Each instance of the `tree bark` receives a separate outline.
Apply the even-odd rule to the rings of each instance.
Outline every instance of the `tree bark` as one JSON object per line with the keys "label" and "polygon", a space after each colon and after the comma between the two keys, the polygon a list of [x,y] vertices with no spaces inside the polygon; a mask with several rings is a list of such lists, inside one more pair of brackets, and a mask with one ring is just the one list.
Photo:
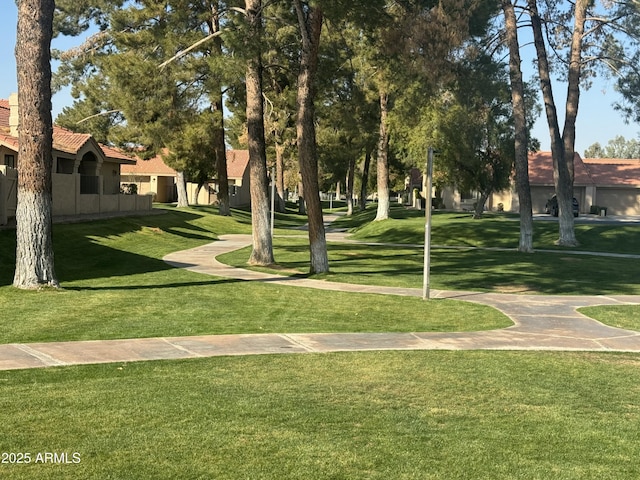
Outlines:
{"label": "tree bark", "polygon": [[52,163],[53,128],[52,124],[50,47],[53,30],[54,0],[20,0],[18,4],[18,17],[16,53],[18,80],[19,127],[18,170],[18,198],[16,214],[16,266],[13,284],[17,288],[34,289],[43,286],[59,287],[55,273],[52,234]]}
{"label": "tree bark", "polygon": [[186,188],[186,183],[185,178],[184,171],[177,171],[176,181],[178,201],[177,202],[177,207],[188,207],[189,205],[188,196]]}
{"label": "tree bark", "polygon": [[306,207],[304,197],[304,186],[302,182],[302,176],[299,172],[298,189],[298,213],[301,215],[306,215]]}
{"label": "tree bark", "polygon": [[389,194],[389,178],[388,155],[389,138],[388,123],[388,93],[380,90],[380,105],[381,109],[380,118],[380,131],[377,156],[377,191],[378,201],[377,214],[374,221],[384,220],[389,218],[390,203]]}
{"label": "tree bark", "polygon": [[[475,207],[473,217],[475,219],[481,219],[484,212],[485,206],[488,199],[492,192],[491,190],[486,192],[481,192],[480,197],[477,201]],[[428,199],[426,203],[428,204]]]}
{"label": "tree bark", "polygon": [[300,0],[294,0],[302,39],[300,70],[298,77],[297,106],[297,139],[299,160],[308,218],[310,254],[310,274],[329,272],[329,267],[323,216],[319,192],[318,175],[318,166],[315,125],[314,98],[314,84],[318,62],[318,50],[323,19],[322,11],[317,7],[308,6],[305,10]]}
{"label": "tree bark", "polygon": [[199,205],[199,196],[204,184],[199,182],[197,184],[194,196],[194,203],[195,205]]}
{"label": "tree bark", "polygon": [[348,169],[346,179],[346,189],[347,211],[347,215],[349,216],[353,214],[354,181],[355,175],[355,159],[353,156],[349,161]]}
{"label": "tree bark", "polygon": [[565,121],[562,135],[563,139],[564,155],[567,165],[567,174],[564,178],[565,184],[562,190],[565,194],[562,198],[558,194],[559,220],[561,225],[570,225],[572,236],[566,235],[561,231],[560,240],[567,236],[569,243],[558,241],[563,245],[578,245],[574,232],[573,195],[576,122],[580,95],[580,88],[582,44],[589,0],[577,0],[574,9],[574,28],[571,42],[567,97],[565,111]]}
{"label": "tree bark", "polygon": [[[574,25],[574,29],[572,35],[568,76],[568,89],[567,93],[565,121],[563,131],[563,138],[565,154],[567,161],[572,186],[573,186],[574,176],[575,130],[580,94],[580,89],[582,42],[584,35],[584,31],[589,0],[577,0],[575,4]],[[568,203],[569,210],[571,210],[571,202]]]}
{"label": "tree bark", "polygon": [[221,93],[219,97],[212,106],[215,116],[215,120],[216,124],[213,132],[214,138],[214,145],[216,162],[216,166],[218,189],[217,195],[218,203],[219,215],[226,216],[231,215],[230,207],[229,188],[227,169],[226,148],[225,141],[223,111]]}
{"label": "tree bark", "polygon": [[367,193],[367,189],[369,178],[369,174],[371,159],[371,152],[368,148],[365,154],[365,159],[363,164],[362,175],[361,187],[360,198],[360,211],[364,211],[366,208]]}
{"label": "tree bark", "polygon": [[508,48],[510,53],[509,67],[515,132],[515,164],[516,186],[519,202],[520,225],[519,252],[533,253],[533,226],[532,203],[528,169],[528,135],[526,123],[526,112],[524,98],[524,88],[517,30],[517,22],[513,4],[510,0],[503,0],[502,5],[504,14]]}
{"label": "tree bark", "polygon": [[573,157],[567,158],[565,154],[564,144],[560,132],[558,117],[553,95],[549,67],[543,33],[541,20],[538,12],[536,0],[528,0],[538,64],[538,68],[548,124],[550,133],[554,172],[554,181],[559,207],[559,238],[556,243],[563,246],[576,246],[578,242],[575,236],[574,221],[572,213],[573,181],[568,164],[573,164]]}
{"label": "tree bark", "polygon": [[277,193],[276,204],[277,211],[281,213],[285,213],[286,209],[284,180],[284,145],[277,142],[275,146],[276,156],[276,189]]}
{"label": "tree bark", "polygon": [[253,243],[253,248],[249,261],[250,265],[269,265],[274,263],[272,240],[270,232],[270,212],[266,158],[266,146],[264,128],[264,117],[262,87],[262,61],[260,47],[262,39],[262,21],[261,14],[262,4],[261,0],[246,0],[246,9],[250,30],[249,38],[251,55],[247,63],[246,76],[247,105],[246,109],[250,175],[250,185]]}
{"label": "tree bark", "polygon": [[[227,216],[231,215],[229,193],[226,152],[224,122],[224,113],[222,87],[217,85],[212,97],[212,103],[211,107],[214,114],[214,122],[213,139],[216,162],[216,168],[218,184],[218,190],[217,194],[218,202],[219,214],[223,216]],[[211,35],[220,31],[219,12],[219,7],[218,2],[213,2],[211,22],[209,26]],[[221,38],[218,36],[213,39],[215,55],[223,56]]]}

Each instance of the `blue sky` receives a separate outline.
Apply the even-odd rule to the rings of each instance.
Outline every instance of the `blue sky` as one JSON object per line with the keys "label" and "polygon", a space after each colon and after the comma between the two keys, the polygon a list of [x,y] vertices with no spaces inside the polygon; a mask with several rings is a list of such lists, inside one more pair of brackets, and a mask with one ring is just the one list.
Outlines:
{"label": "blue sky", "polygon": [[[612,105],[618,98],[612,81],[598,80],[590,90],[582,92],[577,123],[576,140],[576,149],[581,155],[586,148],[596,142],[604,146],[608,141],[616,136],[621,135],[628,139],[636,138],[640,132],[640,126],[636,124],[626,124],[620,114],[613,109]],[[11,93],[17,91],[14,53],[17,15],[17,8],[13,0],[2,0],[4,4],[0,18],[0,66],[2,74],[0,78],[0,98],[7,99]],[[549,150],[549,137],[544,114],[537,120],[533,135],[540,140],[542,150]],[[53,100],[53,112],[54,120],[64,107],[73,104],[68,88],[54,95]],[[64,50],[82,42],[83,38],[59,38],[54,40],[53,47]],[[556,83],[554,87],[559,112],[563,111],[566,87]],[[524,50],[523,56],[532,55],[533,51]],[[531,69],[526,64],[525,71]]]}

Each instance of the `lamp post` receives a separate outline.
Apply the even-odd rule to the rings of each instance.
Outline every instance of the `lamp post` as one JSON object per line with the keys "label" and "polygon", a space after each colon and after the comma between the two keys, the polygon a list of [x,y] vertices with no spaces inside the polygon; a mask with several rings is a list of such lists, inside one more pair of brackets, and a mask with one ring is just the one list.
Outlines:
{"label": "lamp post", "polygon": [[423,287],[423,292],[422,296],[423,300],[428,300],[430,297],[430,288],[429,284],[430,266],[431,234],[432,200],[433,166],[433,157],[435,152],[433,147],[429,147],[428,150],[426,166],[426,189],[425,210],[425,226],[424,249]]}

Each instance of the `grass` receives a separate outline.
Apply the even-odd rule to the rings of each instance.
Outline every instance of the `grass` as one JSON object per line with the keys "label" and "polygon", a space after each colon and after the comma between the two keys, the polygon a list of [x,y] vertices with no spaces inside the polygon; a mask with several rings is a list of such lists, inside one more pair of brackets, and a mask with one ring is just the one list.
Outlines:
{"label": "grass", "polygon": [[[97,365],[0,372],[0,452],[31,453],[31,464],[0,463],[0,477],[15,480],[84,479],[384,479],[634,479],[639,477],[637,426],[640,420],[640,354],[604,353],[473,351],[377,352],[235,357]],[[13,342],[276,331],[398,331],[500,328],[510,322],[491,308],[461,302],[327,292],[214,278],[168,267],[161,259],[167,253],[213,241],[222,233],[249,233],[249,214],[237,210],[232,218],[219,218],[210,207],[182,210],[169,210],[163,215],[54,226],[56,267],[64,289],[25,293],[10,287],[15,240],[11,230],[0,231],[0,308],[12,315],[3,317],[0,342]],[[574,279],[588,267],[565,254],[527,256],[532,264],[510,266],[515,258],[482,250],[436,259],[434,281],[452,285],[497,286],[502,275],[513,282],[519,270],[529,269],[530,277],[551,277],[537,288],[553,288],[557,265],[540,263],[542,258],[567,259],[566,269],[574,268]],[[332,267],[346,277],[362,276],[371,282],[399,277],[399,264],[409,271],[402,282],[419,275],[410,268],[419,256],[412,248],[350,247],[342,250],[332,247]],[[506,244],[514,222],[503,216],[465,226],[463,218],[437,216],[443,231],[451,221],[451,235],[439,234],[441,239],[469,234],[469,244],[482,241],[477,230]],[[596,307],[582,310],[624,328],[638,327],[639,307]],[[305,250],[292,238],[279,240],[276,257],[295,261]],[[629,282],[620,276],[635,269],[636,260],[625,262],[609,279],[600,270],[596,275],[624,290]],[[65,453],[78,464],[36,464],[37,454]],[[277,233],[288,234],[305,219],[290,215],[279,218]],[[394,219],[387,234],[411,238]],[[462,273],[473,264],[478,276]]]}
{"label": "grass", "polygon": [[[543,252],[524,254],[514,250],[504,251],[476,250],[473,245],[457,249],[433,247],[431,253],[431,265],[430,284],[433,289],[514,293],[587,295],[640,294],[640,259],[619,258],[588,255],[572,255],[565,251]],[[421,288],[424,262],[423,247],[397,244],[393,246],[335,243],[328,246],[331,273],[315,277],[340,282],[414,288]],[[279,272],[303,276],[308,270],[308,249],[306,239],[283,237],[274,240],[274,254],[280,268]],[[220,256],[221,261],[230,265],[245,266],[249,248]],[[404,235],[400,229],[394,229],[396,237]],[[490,221],[500,227],[504,222]],[[448,225],[442,225],[441,229],[447,229]],[[474,230],[471,224],[467,229]]]}
{"label": "grass", "polygon": [[0,465],[0,477],[14,479],[240,479],[348,479],[634,479],[639,477],[637,427],[640,417],[640,356],[629,354],[502,352],[375,352],[309,355],[241,357],[0,372],[1,452],[60,452],[79,453],[81,463],[66,465]]}
{"label": "grass", "polygon": [[[235,211],[232,218],[218,217],[211,208],[170,210],[161,215],[112,219],[105,221],[54,226],[54,237],[57,273],[64,289],[29,292],[19,291],[10,286],[15,246],[14,231],[0,231],[0,308],[12,314],[4,320],[0,335],[0,343],[127,338],[235,333],[356,332],[413,331],[462,331],[501,328],[512,324],[507,317],[488,307],[453,301],[423,302],[419,299],[316,291],[291,287],[244,282],[208,276],[172,268],[161,260],[165,254],[214,241],[221,233],[250,233],[250,218],[246,212]],[[295,227],[304,222],[304,217],[288,215],[278,218],[278,227]],[[289,229],[277,228],[275,233],[292,233]]]}
{"label": "grass", "polygon": [[640,331],[640,305],[622,305],[618,306],[607,306],[585,307],[578,309],[582,314],[595,319],[607,325],[628,330]]}
{"label": "grass", "polygon": [[[432,245],[517,249],[519,237],[519,216],[512,214],[485,213],[484,219],[474,221],[469,213],[434,212],[432,219]],[[558,247],[554,243],[558,237],[558,223],[551,221],[534,221],[534,248],[556,250],[560,251],[575,250],[637,254],[640,243],[640,225],[626,225],[581,223],[579,218],[575,226],[576,236],[580,244],[577,248]],[[397,207],[391,209],[391,219],[372,223],[375,216],[375,209],[358,212],[352,217],[342,217],[335,222],[334,226],[351,229],[355,239],[363,241],[422,245],[424,241],[425,218],[424,212]]]}
{"label": "grass", "polygon": [[[554,243],[557,236],[557,224],[552,222],[534,222],[537,254],[522,254],[516,251],[519,233],[517,216],[509,214],[489,214],[481,221],[472,220],[469,214],[436,212],[433,217],[430,287],[435,289],[484,291],[510,293],[594,295],[640,295],[640,259],[571,254],[576,250],[610,253],[637,254],[637,247],[640,243],[640,226],[576,224],[576,233],[581,245],[573,249],[557,247]],[[316,277],[342,282],[416,288],[421,288],[423,264],[424,218],[424,212],[393,207],[390,220],[371,222],[375,216],[375,208],[338,219],[332,226],[351,230],[352,238],[365,242],[391,243],[395,246],[338,244],[328,244],[331,273]],[[305,276],[308,269],[308,255],[305,239],[276,238],[274,245],[280,273]],[[580,309],[584,314],[610,325],[640,331],[639,306],[607,307]],[[220,256],[220,260],[231,265],[244,266],[247,249]],[[511,250],[507,251],[476,250],[495,247]]]}

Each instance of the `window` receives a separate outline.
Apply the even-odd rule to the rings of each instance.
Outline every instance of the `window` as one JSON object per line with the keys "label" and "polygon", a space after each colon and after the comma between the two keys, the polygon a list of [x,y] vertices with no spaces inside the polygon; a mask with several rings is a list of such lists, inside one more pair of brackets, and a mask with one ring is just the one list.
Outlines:
{"label": "window", "polygon": [[4,164],[9,167],[12,168],[16,168],[15,159],[15,155],[10,155],[6,154]]}

